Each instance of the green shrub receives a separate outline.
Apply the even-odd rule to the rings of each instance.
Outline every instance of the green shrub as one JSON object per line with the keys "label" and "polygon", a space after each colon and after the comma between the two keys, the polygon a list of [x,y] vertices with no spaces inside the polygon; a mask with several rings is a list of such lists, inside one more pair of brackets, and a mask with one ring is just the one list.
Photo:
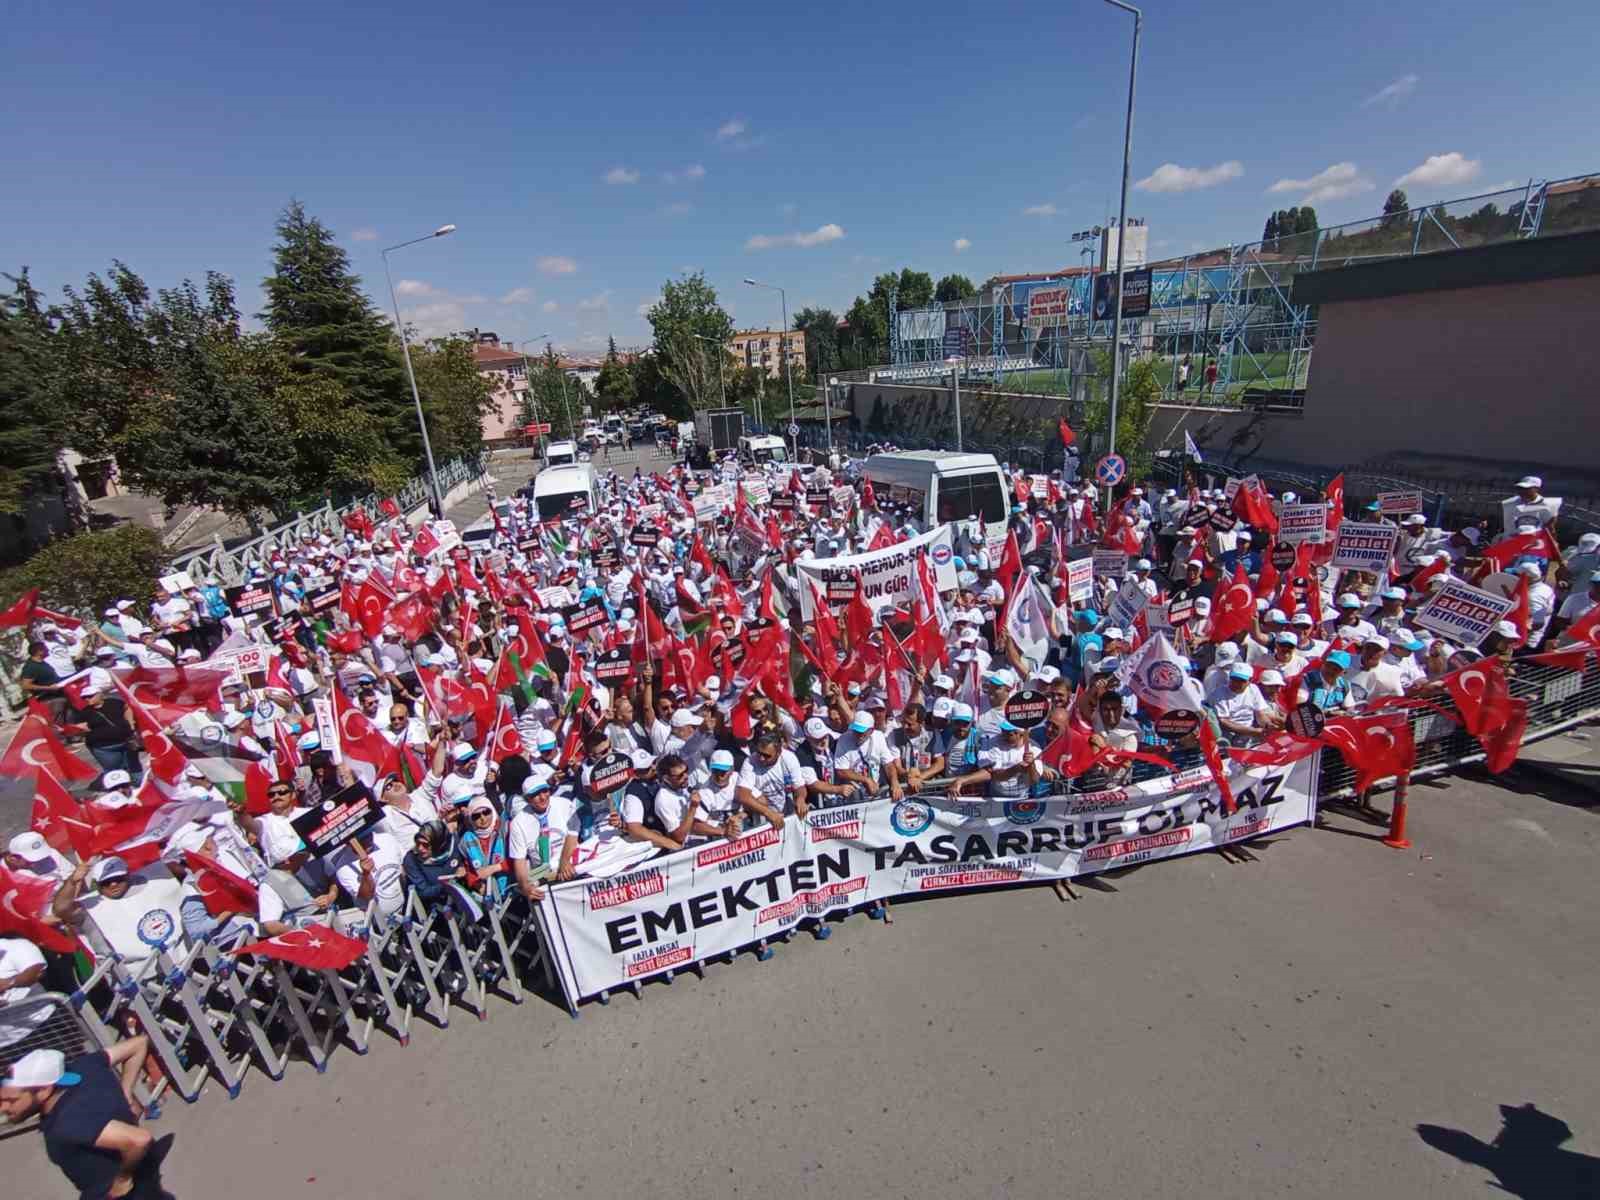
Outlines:
{"label": "green shrub", "polygon": [[142,606],[147,604],[170,557],[156,531],[128,523],[108,530],[84,533],[55,540],[31,558],[0,575],[0,607],[8,605],[25,592],[37,586],[43,607],[97,619],[99,613],[122,597],[131,598]]}

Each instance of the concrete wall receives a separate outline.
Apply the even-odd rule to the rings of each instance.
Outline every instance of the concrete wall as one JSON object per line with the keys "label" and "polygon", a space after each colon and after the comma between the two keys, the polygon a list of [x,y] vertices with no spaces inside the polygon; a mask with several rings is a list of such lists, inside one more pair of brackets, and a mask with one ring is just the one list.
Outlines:
{"label": "concrete wall", "polygon": [[1152,424],[1150,439],[1155,448],[1180,446],[1186,425],[1201,444],[1225,449],[1234,438],[1263,458],[1334,469],[1397,459],[1485,484],[1505,482],[1531,470],[1565,482],[1570,494],[1594,495],[1600,466],[1600,274],[1493,286],[1419,292],[1323,304],[1303,414],[1210,414],[1196,410],[1162,409]]}

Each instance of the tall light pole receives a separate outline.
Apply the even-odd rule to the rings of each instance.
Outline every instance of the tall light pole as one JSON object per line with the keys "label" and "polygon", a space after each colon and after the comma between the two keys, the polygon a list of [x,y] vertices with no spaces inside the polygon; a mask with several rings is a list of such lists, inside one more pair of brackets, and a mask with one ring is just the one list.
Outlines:
{"label": "tall light pole", "polygon": [[563,404],[568,419],[569,431],[569,438],[576,443],[578,432],[573,422],[567,385],[568,379],[566,370],[560,367],[558,358],[558,369],[561,373]]}
{"label": "tall light pole", "polygon": [[[827,445],[831,457],[833,450],[833,445],[831,433],[831,404],[834,391],[838,384],[837,377],[829,377],[828,388],[824,405],[824,411]],[[819,359],[819,370],[821,364]]]}
{"label": "tall light pole", "polygon": [[723,371],[723,361],[726,352],[724,344],[709,336],[691,333],[691,336],[699,340],[711,343],[717,346],[719,381],[719,390],[723,408],[727,407],[725,383]]}
{"label": "tall light pole", "polygon": [[[784,363],[790,406],[790,431],[795,429],[795,416],[791,361],[786,345],[788,330],[786,292],[782,287],[748,278],[742,281],[749,286],[779,291],[782,313],[782,326],[780,330],[779,351]],[[795,435],[791,432],[791,456],[797,458],[797,443]]]}
{"label": "tall light pole", "polygon": [[[548,331],[530,338],[521,338],[524,349],[520,352],[524,368],[526,387],[531,402],[535,421],[537,421],[540,415],[537,404],[536,395],[533,386],[531,366],[525,348],[530,342],[534,342],[551,335]],[[540,433],[541,454],[543,458],[543,449],[547,441],[546,435]]]}
{"label": "tall light pole", "polygon": [[1139,40],[1142,27],[1142,13],[1140,9],[1121,0],[1105,0],[1108,4],[1133,14],[1134,22],[1127,103],[1120,200],[1112,350],[1108,453],[1115,453],[1120,377],[1120,325],[1122,317],[1127,214],[1127,199]]}
{"label": "tall light pole", "polygon": [[946,364],[950,366],[954,406],[956,451],[963,452],[962,422],[961,415],[959,384],[959,371],[962,359],[953,355],[945,360]]}
{"label": "tall light pole", "polygon": [[409,344],[401,317],[388,260],[388,256],[392,251],[455,232],[456,224],[445,224],[429,234],[381,250],[398,333],[402,339],[403,355],[412,392],[428,470],[436,517],[444,518],[443,494],[440,488],[424,414],[409,353]]}

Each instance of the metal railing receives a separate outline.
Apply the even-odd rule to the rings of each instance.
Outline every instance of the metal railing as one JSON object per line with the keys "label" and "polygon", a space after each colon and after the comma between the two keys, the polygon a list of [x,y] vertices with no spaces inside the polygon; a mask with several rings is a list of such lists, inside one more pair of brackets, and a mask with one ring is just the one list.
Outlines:
{"label": "metal railing", "polygon": [[[386,498],[375,493],[335,509],[331,502],[313,512],[300,514],[294,519],[240,545],[228,546],[218,535],[213,545],[175,557],[169,570],[189,572],[193,578],[210,577],[223,584],[238,584],[251,566],[263,564],[277,552],[298,547],[304,538],[323,535],[342,536],[342,519],[361,508],[376,517],[379,504]],[[487,467],[487,456],[454,460],[439,467],[440,491],[446,495],[463,483],[481,483]],[[409,481],[392,499],[407,517],[428,505],[431,491],[426,477],[418,476]]]}

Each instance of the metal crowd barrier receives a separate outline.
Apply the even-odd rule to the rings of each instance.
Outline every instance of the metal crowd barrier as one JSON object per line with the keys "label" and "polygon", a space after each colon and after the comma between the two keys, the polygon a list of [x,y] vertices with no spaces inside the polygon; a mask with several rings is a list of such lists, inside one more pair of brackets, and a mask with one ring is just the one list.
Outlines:
{"label": "metal crowd barrier", "polygon": [[[10,1030],[27,1029],[22,1037],[0,1046],[0,1062],[9,1063],[36,1049],[57,1049],[67,1058],[111,1047],[119,1040],[119,1034],[100,1020],[95,1012],[84,1013],[76,997],[54,992],[44,992],[0,1006],[0,1026]],[[159,1098],[165,1087],[164,1081],[153,1086],[148,1076],[135,1084],[135,1095],[151,1117],[159,1113]],[[7,1127],[7,1134],[35,1127],[36,1121],[22,1127]]]}
{"label": "metal crowd barrier", "polygon": [[[537,912],[513,889],[494,901],[458,893],[432,905],[411,894],[401,912],[386,916],[374,904],[338,915],[346,930],[366,936],[368,952],[342,971],[312,970],[276,960],[230,955],[211,939],[166,947],[136,961],[120,957],[91,930],[85,934],[96,961],[72,995],[34,998],[23,1004],[47,1003],[53,1007],[37,1044],[76,1049],[110,1045],[130,1031],[148,1034],[161,1079],[151,1091],[152,1101],[167,1087],[192,1102],[213,1079],[235,1097],[252,1068],[278,1080],[293,1061],[304,1061],[324,1072],[341,1044],[364,1054],[381,1032],[405,1046],[418,1017],[444,1028],[458,1009],[487,1020],[491,994],[517,1005],[542,979],[545,995],[560,1000]],[[1526,741],[1532,742],[1600,714],[1600,666],[1573,673],[1518,659],[1509,673],[1511,695],[1530,702]],[[1442,714],[1421,709],[1410,714],[1418,751],[1416,777],[1435,774],[1483,759],[1478,743]],[[1323,754],[1318,794],[1325,799],[1351,794],[1353,775],[1337,754]],[[1180,752],[1174,760],[1180,769],[1196,764],[1193,756]],[[1441,709],[1452,711],[1448,696],[1435,697]],[[211,936],[229,945],[238,932]]]}
{"label": "metal crowd barrier", "polygon": [[[1600,668],[1591,657],[1583,671],[1569,671],[1524,659],[1513,659],[1508,674],[1509,695],[1529,702],[1527,728],[1522,743],[1526,745],[1600,715]],[[1411,778],[1424,778],[1483,761],[1484,753],[1480,743],[1446,715],[1424,709],[1410,712],[1410,721],[1417,752]],[[1320,799],[1336,799],[1354,794],[1354,772],[1336,752],[1323,755],[1318,792]],[[1445,712],[1456,713],[1457,709],[1447,693],[1430,697]]]}

